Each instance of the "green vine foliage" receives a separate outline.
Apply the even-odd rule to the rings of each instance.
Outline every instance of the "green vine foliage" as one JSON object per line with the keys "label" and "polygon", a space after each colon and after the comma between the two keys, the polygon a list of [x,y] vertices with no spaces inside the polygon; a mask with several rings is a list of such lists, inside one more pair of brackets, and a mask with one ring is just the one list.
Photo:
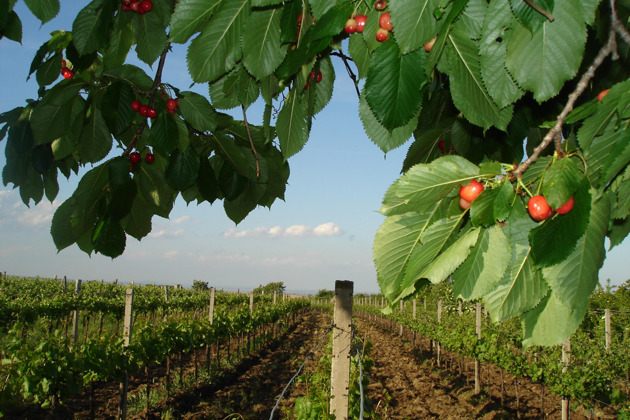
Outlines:
{"label": "green vine foliage", "polygon": [[[76,244],[82,251],[116,257],[123,253],[128,235],[140,240],[151,231],[153,216],[168,217],[178,194],[188,203],[222,201],[226,214],[237,223],[258,206],[271,207],[276,199],[283,199],[290,171],[288,160],[306,145],[314,116],[329,103],[336,78],[332,60],[342,59],[357,78],[358,111],[369,139],[385,153],[412,140],[402,166],[404,174],[386,191],[381,211],[386,218],[373,243],[379,285],[390,303],[411,297],[428,282],[439,283],[451,276],[461,299],[483,299],[494,321],[521,318],[525,345],[552,345],[564,341],[581,323],[606,254],[605,241],[618,246],[630,231],[629,74],[626,23],[630,9],[613,1],[533,0],[542,13],[522,0],[390,0],[387,7],[393,27],[385,43],[375,40],[380,13],[366,0],[153,0],[153,10],[144,14],[121,11],[122,2],[93,0],[77,13],[71,32],[57,30],[37,51],[28,74],[40,84],[36,99],[0,115],[0,139],[6,139],[3,183],[18,188],[24,204],[57,197],[59,173],[68,178],[86,165],[92,166],[52,218],[51,234],[58,250]],[[187,44],[187,65],[192,81],[208,85],[208,96],[180,89],[161,78],[171,43]],[[525,211],[530,195],[543,194],[554,209],[575,197],[574,211],[537,223]],[[6,42],[22,40],[22,28],[12,0],[0,0],[0,37]],[[230,117],[221,110],[242,107],[243,113],[257,100],[264,104],[264,117],[255,124]],[[467,210],[458,207],[458,189],[475,178],[486,188]],[[59,0],[30,0],[25,5],[44,23],[59,11]],[[368,16],[363,32],[345,33],[346,19],[359,13]],[[143,117],[129,107],[134,99],[158,111],[155,119]],[[158,69],[153,76],[126,61],[133,48],[138,59]],[[154,162],[130,164],[130,154],[154,155]],[[73,75],[71,79],[60,78],[62,59]],[[166,113],[168,100],[178,98],[178,108]],[[611,89],[601,101],[594,98],[605,89]],[[436,36],[433,48],[422,48]]]}

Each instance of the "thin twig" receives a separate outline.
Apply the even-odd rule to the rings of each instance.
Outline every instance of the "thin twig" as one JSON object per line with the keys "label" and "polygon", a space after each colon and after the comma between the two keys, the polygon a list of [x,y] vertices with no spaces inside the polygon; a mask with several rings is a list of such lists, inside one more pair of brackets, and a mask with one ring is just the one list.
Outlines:
{"label": "thin twig", "polygon": [[348,56],[344,54],[340,51],[332,51],[329,55],[337,56],[341,58],[344,64],[346,69],[349,76],[352,80],[357,94],[358,98],[360,98],[360,92],[358,86],[358,81],[356,76],[352,70],[348,62],[353,60]]}
{"label": "thin twig", "polygon": [[[157,92],[157,88],[161,83],[162,74],[165,62],[166,55],[170,50],[170,43],[167,43],[164,50],[160,56],[160,58],[150,93],[149,101],[147,106],[152,107],[155,99],[155,96]],[[136,131],[129,145],[123,154],[124,155],[128,155],[135,147],[144,130],[147,126],[147,120],[145,119],[140,125]]]}
{"label": "thin twig", "polygon": [[555,124],[545,136],[540,144],[534,149],[532,154],[522,163],[518,167],[512,174],[511,177],[513,180],[521,176],[538,158],[541,152],[553,141],[556,136],[561,133],[563,124],[566,117],[573,109],[576,100],[583,92],[587,88],[590,81],[593,77],[597,68],[599,67],[607,56],[611,54],[615,45],[615,31],[611,28],[608,41],[600,51],[591,64],[578,83],[574,91],[570,94],[567,102],[558,117]]}
{"label": "thin twig", "polygon": [[247,119],[246,115],[246,111],[245,107],[241,103],[241,106],[243,114],[243,121],[245,125],[249,140],[251,149],[255,159],[256,167],[256,176],[258,180],[260,177],[260,169],[259,158],[254,144],[253,139]]}
{"label": "thin twig", "polygon": [[612,17],[612,26],[615,31],[620,35],[624,42],[630,45],[630,34],[618,18],[616,10],[615,1],[611,0],[610,5]]}
{"label": "thin twig", "polygon": [[526,4],[545,17],[549,22],[553,22],[556,18],[550,13],[538,5],[533,2],[533,0],[523,0]]}

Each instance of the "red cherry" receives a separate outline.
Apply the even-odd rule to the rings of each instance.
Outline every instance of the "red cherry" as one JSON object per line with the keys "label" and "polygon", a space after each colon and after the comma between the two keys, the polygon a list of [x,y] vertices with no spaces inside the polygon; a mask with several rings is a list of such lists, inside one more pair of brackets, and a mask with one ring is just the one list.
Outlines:
{"label": "red cherry", "polygon": [[132,110],[137,112],[139,111],[141,107],[141,103],[139,101],[135,100],[131,102],[131,106]]}
{"label": "red cherry", "polygon": [[555,210],[558,214],[565,214],[571,211],[574,205],[574,199],[572,195],[569,200],[564,204]]}
{"label": "red cherry", "polygon": [[130,160],[132,164],[135,164],[141,161],[141,156],[139,152],[132,152],[129,156]]}
{"label": "red cherry", "polygon": [[138,1],[134,1],[130,2],[130,10],[137,12],[139,12],[140,8],[140,2]]}
{"label": "red cherry", "polygon": [[375,9],[380,11],[384,10],[387,6],[387,1],[385,0],[377,0],[374,5]]}
{"label": "red cherry", "polygon": [[152,10],[153,6],[153,4],[151,0],[142,0],[140,5],[140,9],[143,10],[145,11],[143,12],[148,12]]}
{"label": "red cherry", "polygon": [[444,140],[440,140],[438,143],[438,146],[440,150],[441,154],[445,154],[445,142]]}
{"label": "red cherry", "polygon": [[130,2],[128,1],[123,1],[121,4],[121,10],[124,11],[129,11],[131,10],[130,6]]}
{"label": "red cherry", "polygon": [[353,18],[349,18],[346,23],[344,29],[345,32],[351,34],[355,32],[357,28],[357,21]]}
{"label": "red cherry", "polygon": [[481,193],[484,189],[483,185],[476,180],[472,180],[468,185],[462,186],[460,187],[460,191],[459,193],[460,197],[469,202],[474,201]]}
{"label": "red cherry", "polygon": [[65,59],[62,59],[61,64],[61,68],[62,70],[66,68],[67,68],[67,63]]}
{"label": "red cherry", "polygon": [[322,82],[321,81],[323,77],[322,72],[320,71],[318,71],[316,79],[316,83]]}
{"label": "red cherry", "polygon": [[178,104],[177,99],[171,99],[167,100],[167,108],[170,110],[175,110],[178,106]]}
{"label": "red cherry", "polygon": [[528,210],[531,217],[537,221],[541,221],[546,219],[550,217],[553,213],[552,209],[547,202],[544,196],[539,195],[531,198],[528,203]]}
{"label": "red cherry", "polygon": [[471,204],[470,202],[462,198],[460,198],[459,203],[460,207],[465,210],[469,208]]}
{"label": "red cherry", "polygon": [[376,33],[376,37],[377,41],[382,42],[386,41],[388,39],[389,35],[389,31],[385,30],[387,29],[379,28]]}
{"label": "red cherry", "polygon": [[298,15],[297,22],[298,27],[302,25],[301,24],[303,19],[303,14],[301,13]]}
{"label": "red cherry", "polygon": [[356,32],[361,33],[363,33],[365,25],[367,20],[367,16],[365,15],[358,15],[354,17],[357,25],[356,28]]}
{"label": "red cherry", "polygon": [[600,102],[608,93],[610,89],[608,89],[601,91],[597,96],[597,101]]}
{"label": "red cherry", "polygon": [[155,156],[154,158],[154,154],[150,153],[148,153],[145,157],[145,161],[150,164],[154,162]]}
{"label": "red cherry", "polygon": [[380,15],[379,19],[379,23],[380,27],[387,30],[388,31],[392,31],[393,27],[390,20],[390,14],[391,13],[387,12]]}
{"label": "red cherry", "polygon": [[148,114],[149,107],[146,105],[142,105],[139,110],[140,115],[145,116],[149,115]]}
{"label": "red cherry", "polygon": [[73,79],[74,75],[74,72],[67,68],[64,68],[62,71],[62,76],[66,79]]}
{"label": "red cherry", "polygon": [[157,111],[153,108],[148,108],[147,111],[147,115],[148,117],[153,119],[157,117]]}
{"label": "red cherry", "polygon": [[425,51],[430,52],[437,39],[437,36],[435,36],[429,41],[423,45]]}

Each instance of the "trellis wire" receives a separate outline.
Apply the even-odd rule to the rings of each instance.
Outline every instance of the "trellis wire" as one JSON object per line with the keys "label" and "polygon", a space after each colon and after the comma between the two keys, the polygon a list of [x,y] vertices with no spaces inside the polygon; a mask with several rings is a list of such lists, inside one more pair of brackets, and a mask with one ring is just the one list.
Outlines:
{"label": "trellis wire", "polygon": [[360,409],[359,420],[363,420],[364,410],[364,394],[362,380],[362,367],[361,358],[359,350],[359,346],[357,338],[357,332],[356,328],[353,323],[352,327],[354,334],[355,347],[357,355],[357,360],[359,368],[359,376],[358,380],[360,393]]}
{"label": "trellis wire", "polygon": [[284,388],[281,394],[275,404],[272,410],[270,415],[269,420],[273,420],[273,416],[280,402],[284,397],[285,393],[291,384],[298,376],[308,360],[313,356],[314,356],[315,352],[323,342],[329,332],[333,329],[334,325],[332,323],[324,332],[322,336],[319,341],[314,348],[310,351],[298,370],[289,381]]}

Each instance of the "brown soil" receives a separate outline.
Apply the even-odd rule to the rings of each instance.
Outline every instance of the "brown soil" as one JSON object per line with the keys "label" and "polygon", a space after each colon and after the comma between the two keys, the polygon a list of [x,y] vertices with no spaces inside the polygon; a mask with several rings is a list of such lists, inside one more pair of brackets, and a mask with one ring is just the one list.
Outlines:
{"label": "brown soil", "polygon": [[[365,336],[372,346],[369,356],[374,361],[366,393],[374,412],[384,419],[529,419],[540,418],[557,419],[561,417],[561,401],[539,385],[523,380],[518,380],[518,404],[514,377],[506,373],[501,376],[501,371],[495,367],[484,364],[481,369],[482,391],[478,396],[474,392],[474,361],[442,352],[440,367],[437,366],[435,351],[427,341],[406,330],[400,336],[400,327],[389,322],[355,313],[355,321],[360,335]],[[296,322],[283,334],[234,364],[220,366],[210,382],[196,386],[192,383],[185,391],[175,392],[169,397],[153,403],[149,412],[144,411],[134,417],[140,419],[268,419],[283,389],[307,357],[311,355],[302,372],[313,370],[321,357],[331,320],[329,311],[311,310],[300,314]],[[81,397],[66,403],[53,412],[28,407],[9,414],[4,418],[37,419],[44,418],[65,419],[90,419],[89,389]],[[113,419],[117,416],[118,384],[110,383],[97,386],[94,393],[96,419]],[[304,384],[292,383],[275,412],[274,419],[287,418],[286,410],[292,406],[296,398],[304,394]],[[147,377],[130,378],[130,395],[145,393]],[[151,371],[153,389],[161,388],[166,367],[160,365]],[[193,376],[194,359],[192,353],[181,360],[189,378]],[[205,362],[205,351],[196,354],[200,371]],[[587,418],[574,410],[571,414],[572,419]],[[176,358],[172,363],[172,370],[180,369]],[[222,354],[224,357],[228,343],[222,343]],[[318,343],[322,344],[315,353],[310,353]],[[234,339],[230,344],[233,352],[237,343]],[[593,418],[602,418],[598,412]]]}

